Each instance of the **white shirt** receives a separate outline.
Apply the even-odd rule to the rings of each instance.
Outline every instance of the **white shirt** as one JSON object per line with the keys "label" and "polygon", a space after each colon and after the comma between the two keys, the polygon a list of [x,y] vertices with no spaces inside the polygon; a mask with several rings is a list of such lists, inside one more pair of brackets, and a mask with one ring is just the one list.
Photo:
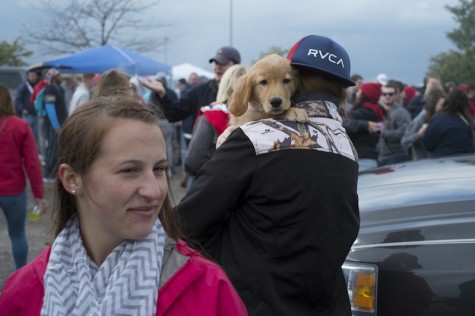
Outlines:
{"label": "white shirt", "polygon": [[84,83],[81,83],[76,89],[72,97],[69,108],[69,116],[81,105],[89,101],[90,99],[90,92],[87,88]]}

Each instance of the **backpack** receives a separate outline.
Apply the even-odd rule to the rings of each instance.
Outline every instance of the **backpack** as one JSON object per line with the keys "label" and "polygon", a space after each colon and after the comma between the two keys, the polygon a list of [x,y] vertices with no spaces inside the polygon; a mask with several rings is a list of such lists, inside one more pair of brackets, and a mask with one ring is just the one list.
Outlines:
{"label": "backpack", "polygon": [[39,93],[37,96],[37,97],[34,102],[34,105],[37,112],[38,116],[44,117],[47,115],[44,103],[44,89],[45,91],[44,87]]}
{"label": "backpack", "polygon": [[43,117],[47,117],[50,122],[52,127],[56,129],[60,128],[60,124],[57,116],[55,103],[56,99],[55,95],[49,95],[45,96],[45,91],[47,86],[45,86],[39,93],[35,101],[35,107],[39,116]]}

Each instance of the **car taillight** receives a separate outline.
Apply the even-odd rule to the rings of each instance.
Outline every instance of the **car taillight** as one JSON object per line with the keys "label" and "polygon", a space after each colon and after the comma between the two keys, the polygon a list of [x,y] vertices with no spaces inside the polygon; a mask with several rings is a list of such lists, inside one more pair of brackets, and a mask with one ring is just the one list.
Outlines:
{"label": "car taillight", "polygon": [[342,267],[351,303],[353,315],[376,315],[377,289],[376,285],[377,283],[377,267],[374,265],[350,262],[346,261]]}

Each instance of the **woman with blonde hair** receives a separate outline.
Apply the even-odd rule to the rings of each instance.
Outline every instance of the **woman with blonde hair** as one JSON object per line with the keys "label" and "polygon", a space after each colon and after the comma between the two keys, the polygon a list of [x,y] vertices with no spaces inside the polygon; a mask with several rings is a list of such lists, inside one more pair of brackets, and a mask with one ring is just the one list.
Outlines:
{"label": "woman with blonde hair", "polygon": [[185,171],[192,175],[191,180],[188,180],[188,185],[191,185],[193,178],[204,163],[209,160],[216,147],[217,139],[224,131],[228,127],[229,115],[227,103],[230,96],[233,92],[238,79],[247,72],[246,67],[239,65],[234,65],[227,69],[222,78],[219,86],[216,101],[209,105],[201,107],[199,114],[194,127],[191,141],[188,147],[185,163]]}
{"label": "woman with blonde hair", "polygon": [[429,97],[435,93],[435,91],[439,91],[445,93],[444,88],[439,78],[434,76],[429,75],[425,78],[424,87],[424,93],[413,98],[411,102],[407,105],[406,109],[410,112],[412,118],[414,119],[422,110]]}
{"label": "woman with blonde hair", "polygon": [[42,178],[42,172],[35,140],[32,131],[27,122],[16,116],[11,96],[9,90],[4,86],[0,84],[0,207],[3,211],[7,221],[7,225],[16,269],[18,269],[26,264],[28,252],[28,244],[25,229],[25,223],[27,212],[27,195],[26,191],[27,183],[25,175],[27,176],[35,199],[34,205],[40,207],[40,213],[45,213],[47,209],[47,203],[44,197],[44,186]]}
{"label": "woman with blonde hair", "polygon": [[224,73],[219,86],[217,95],[216,100],[213,104],[226,103],[233,92],[236,84],[240,77],[247,72],[246,67],[239,65],[233,65]]}
{"label": "woman with blonde hair", "polygon": [[416,160],[428,158],[428,153],[421,141],[427,128],[428,124],[432,118],[441,108],[446,96],[444,92],[438,89],[431,92],[428,97],[423,109],[411,122],[407,127],[403,136],[401,139],[401,144],[408,152],[412,160]]}

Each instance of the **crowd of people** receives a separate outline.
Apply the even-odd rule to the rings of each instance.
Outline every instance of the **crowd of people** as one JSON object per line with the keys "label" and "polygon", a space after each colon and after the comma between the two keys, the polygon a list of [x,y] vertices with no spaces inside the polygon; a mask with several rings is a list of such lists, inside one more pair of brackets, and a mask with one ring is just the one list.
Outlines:
{"label": "crowd of people", "polygon": [[444,85],[437,76],[428,75],[424,80],[424,86],[417,88],[407,85],[397,80],[379,80],[365,82],[360,75],[354,75],[354,79],[359,81],[359,85],[348,89],[347,116],[343,124],[355,146],[359,157],[359,172],[364,171],[375,167],[415,160],[474,153],[475,149],[474,141],[475,103],[475,83],[463,84],[458,86],[451,84]]}
{"label": "crowd of people", "polygon": [[[305,110],[308,122],[271,118],[229,129],[227,103],[239,78],[246,73],[238,49],[226,46],[221,48],[208,61],[213,64],[215,78],[201,81],[195,73],[178,81],[176,90],[169,88],[166,74],[145,78],[130,77],[118,70],[110,70],[102,74],[84,74],[80,77],[66,76],[53,67],[38,73],[29,71],[13,102],[6,88],[0,86],[0,205],[6,216],[17,271],[7,281],[0,295],[0,310],[20,315],[112,314],[141,315],[351,315],[351,308],[341,267],[358,233],[359,217],[357,186],[358,173],[372,168],[413,160],[474,153],[475,83],[460,85],[444,84],[435,76],[426,76],[423,87],[413,87],[381,74],[371,81],[350,72],[350,58],[344,48],[330,38],[311,34],[296,42],[286,57],[298,73],[299,89],[292,99],[293,106]],[[25,234],[27,174],[34,197],[43,214],[49,209],[44,197],[44,182],[54,183],[55,194],[53,208],[54,242],[30,263],[26,264],[28,249]],[[187,187],[186,196],[174,207],[168,191],[168,179],[179,163],[183,172],[182,186]],[[339,58],[341,62],[314,56],[308,53],[316,48]],[[30,297],[27,305],[14,297]]]}
{"label": "crowd of people", "polygon": [[[457,85],[451,82],[443,84],[436,76],[427,75],[421,88],[407,85],[396,79],[389,80],[385,74],[380,74],[373,80],[365,81],[361,75],[354,74],[350,77],[357,85],[347,88],[347,97],[344,107],[346,111],[344,126],[357,150],[359,158],[360,171],[379,166],[411,160],[472,152],[468,137],[447,136],[445,132],[452,134],[456,130],[454,125],[433,140],[427,136],[428,144],[424,146],[425,131],[436,112],[426,109],[434,102],[427,102],[442,93],[446,104],[448,94],[454,90],[462,90],[467,97],[469,115],[462,114],[463,109],[449,110],[449,116],[464,117],[466,130],[473,126],[475,114],[475,82]],[[241,63],[240,53],[232,47],[222,47],[209,62],[215,64],[215,77],[211,80],[190,72],[188,79],[181,78],[176,82],[175,89],[170,89],[167,75],[163,73],[151,78],[130,78],[130,86],[146,105],[153,109],[160,118],[166,141],[170,175],[179,170],[183,171],[182,187],[190,188],[197,171],[193,164],[186,164],[186,155],[198,117],[216,104],[224,102],[218,99],[218,84],[225,72],[230,66]],[[40,74],[35,71],[28,71],[26,80],[18,89],[14,101],[17,116],[23,118],[30,126],[44,167],[44,180],[50,183],[53,179],[52,170],[55,164],[55,132],[64,121],[66,117],[80,105],[90,100],[101,75],[97,74],[83,74],[79,77],[59,74],[54,68]],[[45,91],[49,91],[47,99],[54,100],[55,112],[52,118],[48,115],[47,106],[43,105]],[[448,137],[447,143],[441,146],[447,150],[436,149],[444,137]],[[441,97],[437,112],[442,108],[443,102]],[[223,130],[215,129],[219,136]],[[431,128],[429,136],[435,132]],[[444,110],[437,117],[443,116]]]}

